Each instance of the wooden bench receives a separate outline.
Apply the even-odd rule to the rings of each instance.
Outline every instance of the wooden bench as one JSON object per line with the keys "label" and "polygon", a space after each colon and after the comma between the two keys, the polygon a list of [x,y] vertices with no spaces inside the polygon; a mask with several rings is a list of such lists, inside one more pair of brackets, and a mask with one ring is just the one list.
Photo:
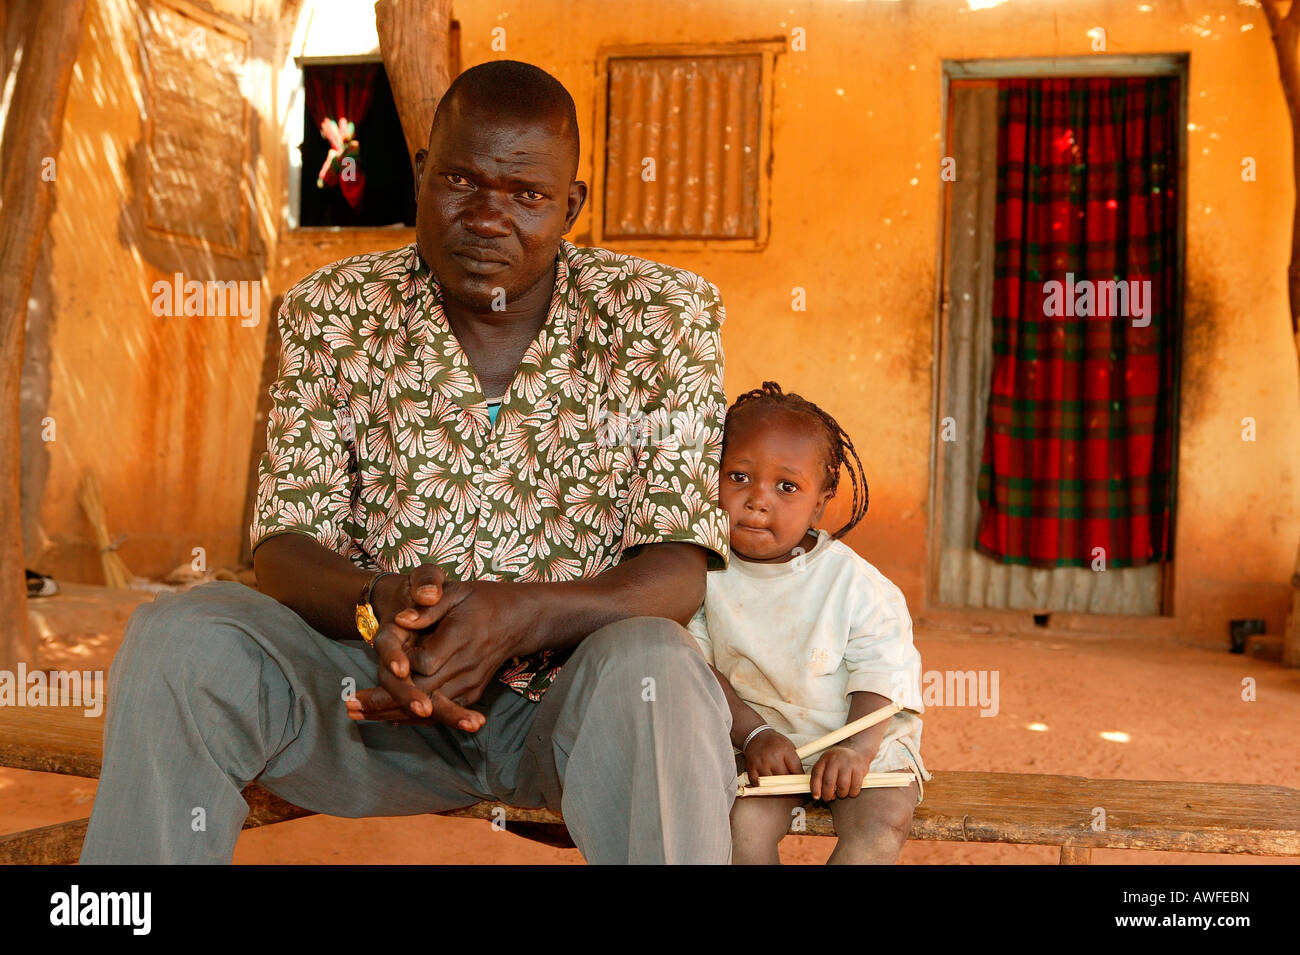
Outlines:
{"label": "wooden bench", "polygon": [[[1284,856],[1300,856],[1300,790],[1278,786],[1094,779],[1075,776],[971,772],[935,772],[912,822],[912,839],[1059,846],[1061,864],[1087,864],[1092,848],[1121,848]],[[0,766],[97,778],[100,768],[103,719],[85,717],[80,709],[0,707]],[[55,864],[76,862],[88,820],[82,819],[0,836],[0,863]],[[483,819],[502,818],[534,838],[563,833],[563,819],[546,809],[523,809],[484,803],[444,815]],[[253,784],[243,792],[251,808],[245,829],[312,815]],[[835,835],[830,813],[823,809],[809,808],[804,835]],[[1105,809],[1106,829],[1096,832],[1092,827],[1095,807]]]}

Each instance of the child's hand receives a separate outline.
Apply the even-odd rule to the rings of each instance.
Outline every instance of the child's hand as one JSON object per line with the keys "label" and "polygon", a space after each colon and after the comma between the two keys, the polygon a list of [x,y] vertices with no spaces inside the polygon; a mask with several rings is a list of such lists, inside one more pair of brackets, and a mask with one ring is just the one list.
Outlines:
{"label": "child's hand", "polygon": [[827,801],[837,798],[855,797],[861,792],[863,777],[867,775],[872,758],[851,747],[841,745],[827,749],[812,769],[810,781],[810,790],[813,797]]}
{"label": "child's hand", "polygon": [[803,768],[795,747],[790,739],[775,730],[769,729],[758,734],[749,744],[744,753],[746,770],[751,784],[756,786],[760,776],[792,774],[802,774]]}

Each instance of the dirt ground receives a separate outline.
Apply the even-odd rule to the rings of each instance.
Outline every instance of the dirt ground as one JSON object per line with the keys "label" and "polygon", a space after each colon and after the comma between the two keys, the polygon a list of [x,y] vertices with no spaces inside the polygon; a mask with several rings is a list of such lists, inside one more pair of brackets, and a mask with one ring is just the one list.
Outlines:
{"label": "dirt ground", "polygon": [[[1245,656],[1182,646],[1161,638],[965,635],[946,631],[916,634],[925,670],[996,670],[999,694],[997,715],[981,716],[978,706],[937,706],[926,710],[922,754],[930,770],[1020,771],[1116,778],[1257,783],[1300,787],[1300,749],[1295,740],[1300,721],[1300,671]],[[553,849],[491,828],[487,822],[424,816],[359,820],[313,817],[243,833],[235,853],[236,864],[331,863],[581,864],[577,851]],[[0,833],[88,816],[96,789],[94,781],[0,769]],[[1056,863],[1058,850],[1052,847],[912,842],[903,850],[902,863]],[[1276,863],[1277,859],[1128,850],[1096,850],[1093,863],[1128,864]],[[85,667],[112,649],[113,639],[82,634],[78,642],[45,643],[46,661],[61,657]],[[790,836],[782,843],[782,861],[795,864],[823,863],[833,847],[832,839]],[[1243,679],[1254,679],[1256,701],[1243,702]]]}

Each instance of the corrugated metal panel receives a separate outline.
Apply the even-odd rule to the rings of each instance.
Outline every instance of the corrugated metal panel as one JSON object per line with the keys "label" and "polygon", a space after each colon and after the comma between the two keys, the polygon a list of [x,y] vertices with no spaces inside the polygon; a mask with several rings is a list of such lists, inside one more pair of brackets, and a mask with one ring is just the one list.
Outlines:
{"label": "corrugated metal panel", "polygon": [[[609,60],[603,236],[613,238],[692,238],[753,239],[759,232],[760,129],[762,60],[760,55],[617,58]],[[645,181],[646,160],[653,160],[654,181]]]}

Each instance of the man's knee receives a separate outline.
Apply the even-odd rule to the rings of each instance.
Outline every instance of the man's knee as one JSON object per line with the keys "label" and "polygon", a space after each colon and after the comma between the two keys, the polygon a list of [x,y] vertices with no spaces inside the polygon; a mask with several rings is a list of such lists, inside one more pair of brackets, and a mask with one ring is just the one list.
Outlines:
{"label": "man's knee", "polygon": [[565,667],[576,667],[603,709],[603,718],[614,722],[626,716],[640,721],[647,713],[656,718],[651,722],[665,732],[682,731],[697,739],[713,738],[721,741],[730,766],[730,746],[727,740],[731,717],[722,690],[693,637],[680,624],[665,618],[645,616],[624,619],[597,630],[583,642]]}
{"label": "man's knee", "polygon": [[667,676],[677,672],[707,671],[707,665],[694,639],[686,629],[674,621],[662,617],[641,616],[622,619],[605,626],[589,635],[578,649],[588,663],[598,666],[602,671],[617,670],[645,676]]}
{"label": "man's knee", "polygon": [[[230,668],[238,666],[241,661],[256,663],[261,655],[256,643],[236,615],[240,603],[246,600],[244,595],[230,589],[234,584],[214,590],[202,587],[180,594],[162,594],[151,604],[143,605],[134,612],[128,622],[121,647],[114,662],[115,677],[122,679],[138,674],[152,677],[199,672],[223,672],[228,680],[231,676]],[[254,598],[262,596],[245,587]]]}

